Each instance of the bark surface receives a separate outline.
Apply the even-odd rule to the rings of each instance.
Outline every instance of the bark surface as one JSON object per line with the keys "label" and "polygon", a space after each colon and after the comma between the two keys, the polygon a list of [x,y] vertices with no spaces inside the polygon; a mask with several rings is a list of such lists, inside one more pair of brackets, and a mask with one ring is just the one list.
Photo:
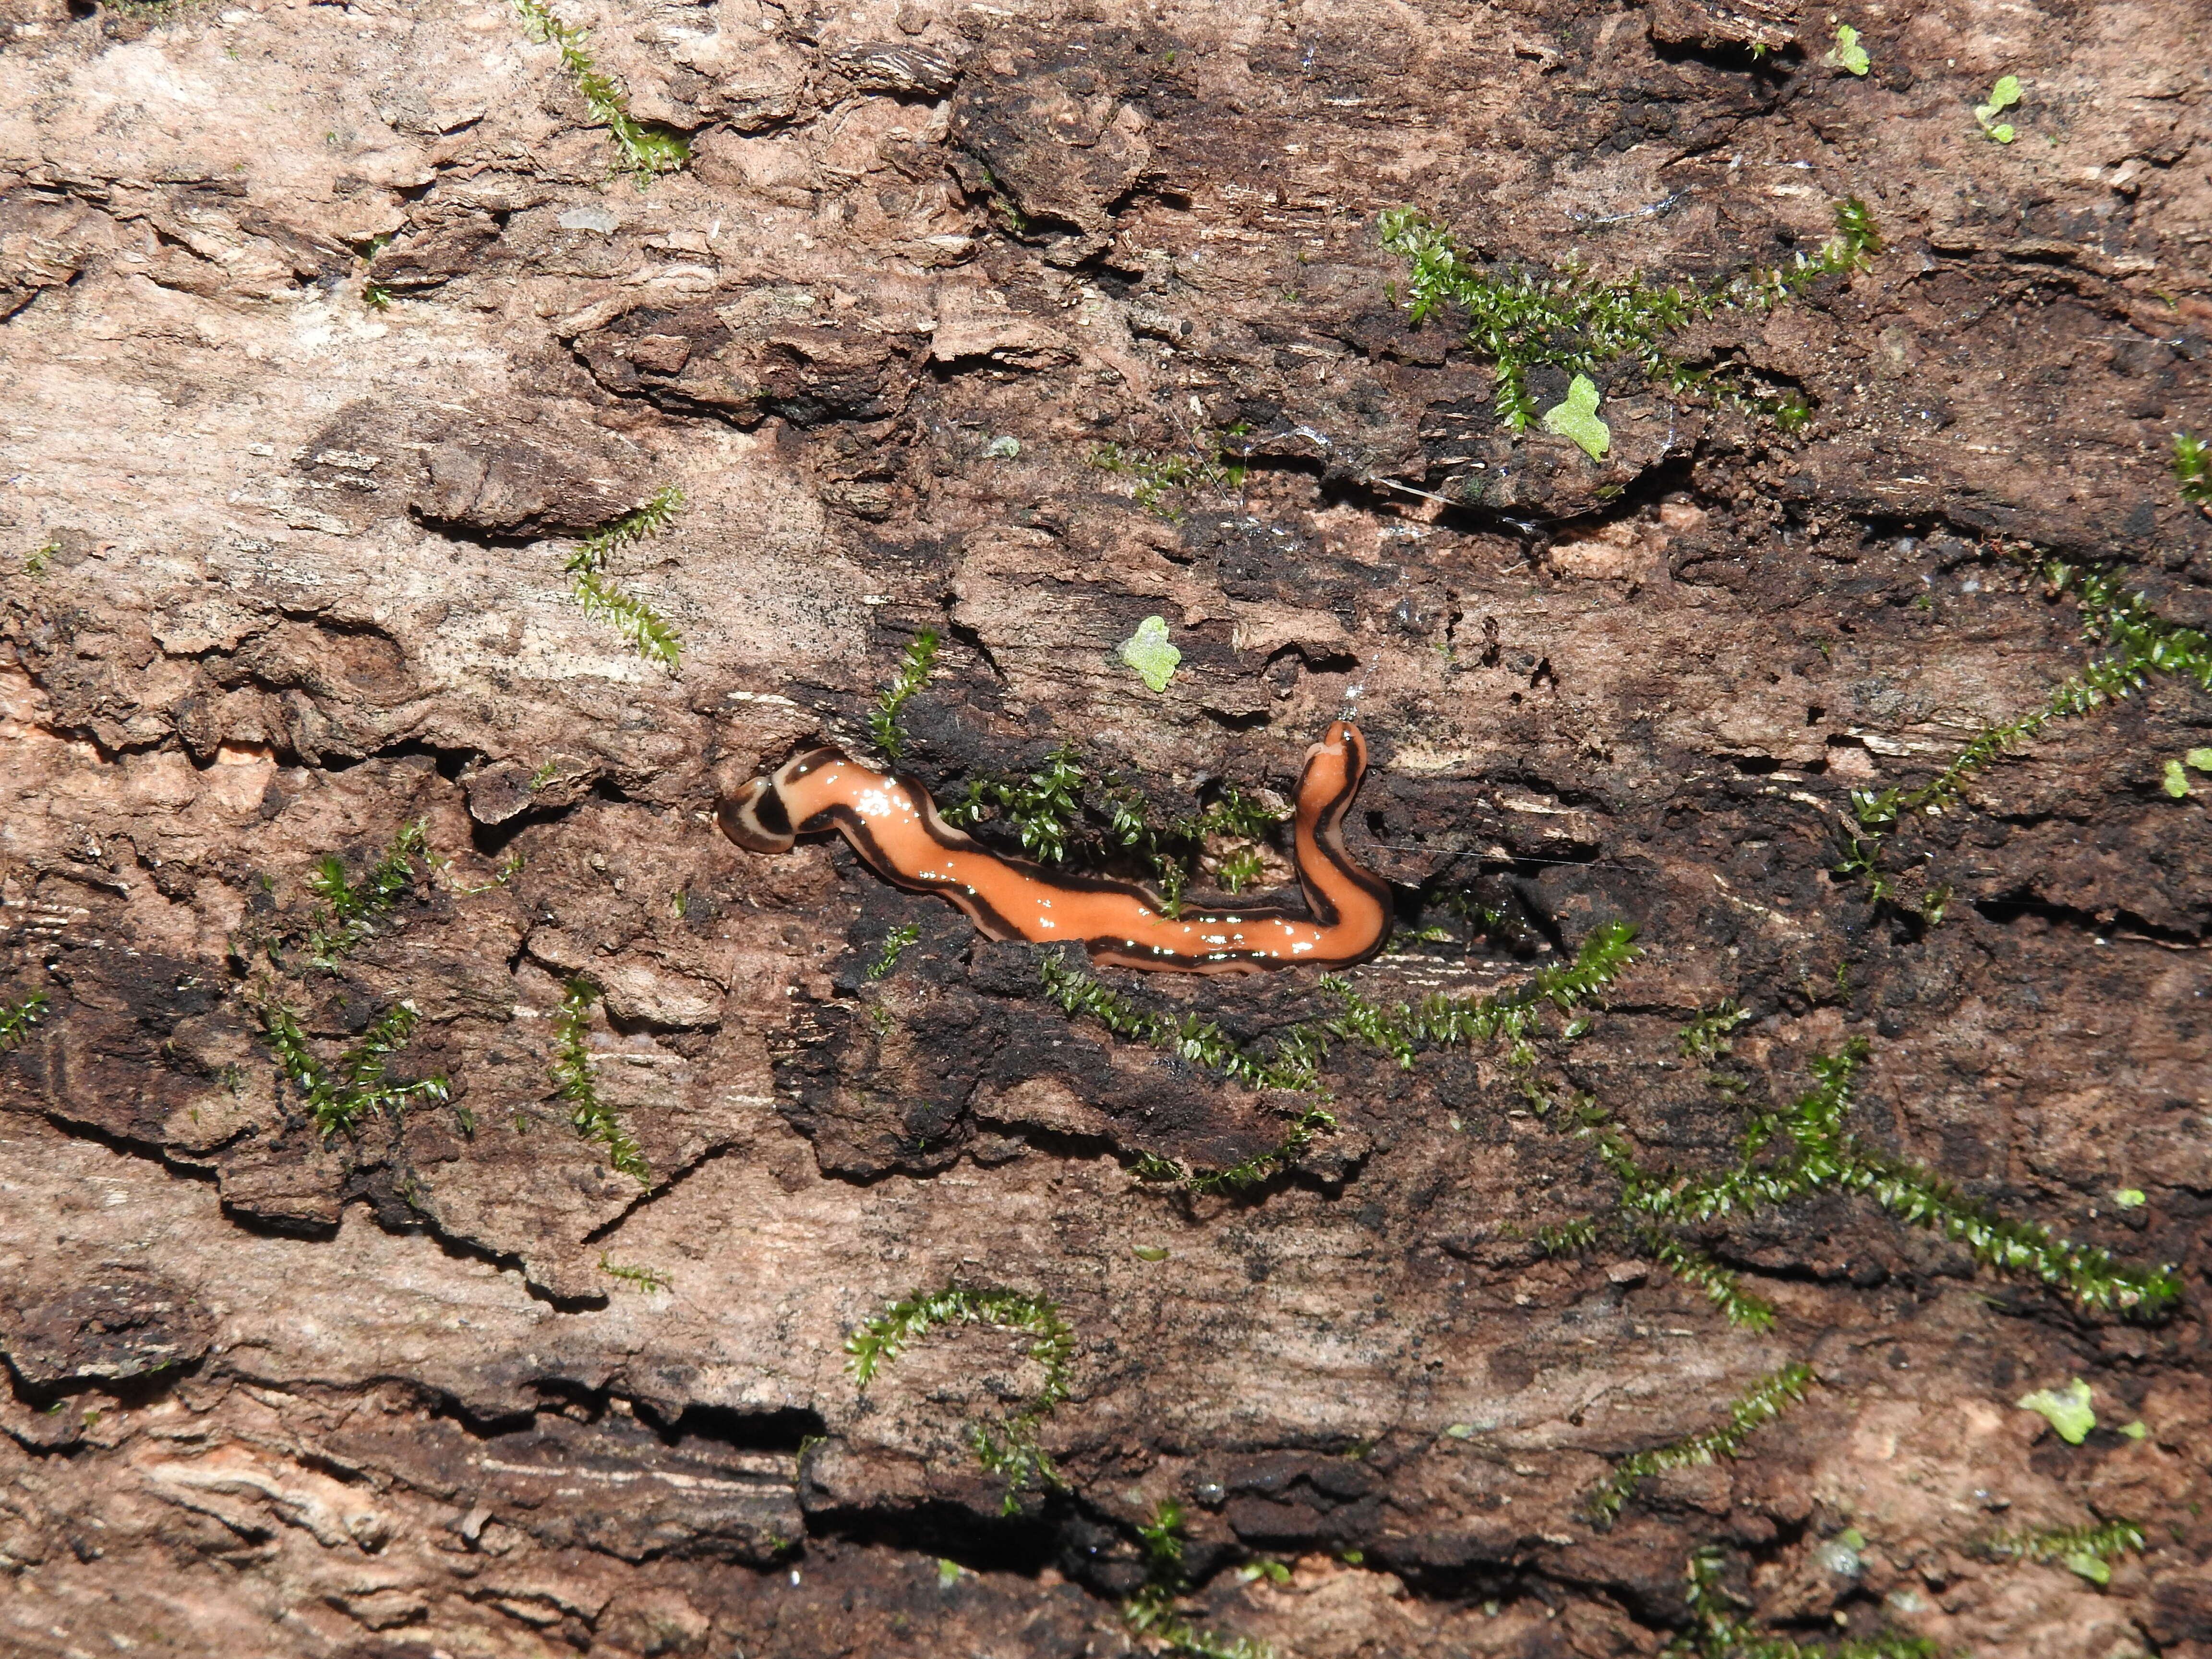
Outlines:
{"label": "bark surface", "polygon": [[[2201,1306],[2212,1188],[2212,839],[2211,690],[2173,672],[2009,746],[1950,797],[1869,838],[1852,793],[1914,788],[2102,654],[2049,562],[2102,568],[2175,628],[2212,628],[2212,525],[2176,489],[2172,434],[2212,430],[2212,17],[2200,3],[1520,0],[1501,4],[563,4],[568,58],[513,7],[459,0],[165,5],[0,1],[0,1649],[328,1656],[1019,1654],[1616,1655],[1924,1638],[1946,1653],[2212,1657],[2212,1396]],[[1374,751],[1350,847],[1393,884],[1402,938],[1347,981],[1098,974],[884,884],[833,842],[759,857],[715,835],[716,799],[808,745],[896,760],[994,846],[1213,894],[1291,888],[1285,837],[1232,809],[1283,805],[1308,744],[1351,714]],[[1418,207],[1498,282],[1717,286],[1817,256],[1856,197],[1884,246],[1777,303],[1728,306],[1665,336],[1671,387],[1623,358],[1598,366],[1605,453],[1499,419],[1492,357],[1450,307],[1416,322],[1379,216]],[[936,1325],[855,1376],[890,1304],[945,1291]],[[1153,617],[1181,655],[1157,691],[1121,653]],[[1488,1009],[1457,1035],[1390,1014],[1434,995]],[[621,134],[690,153],[657,177],[617,171]],[[927,636],[937,654],[888,729],[871,720]],[[1575,983],[1620,922],[1638,954]],[[1528,391],[1548,411],[1572,376],[1540,364]]]}

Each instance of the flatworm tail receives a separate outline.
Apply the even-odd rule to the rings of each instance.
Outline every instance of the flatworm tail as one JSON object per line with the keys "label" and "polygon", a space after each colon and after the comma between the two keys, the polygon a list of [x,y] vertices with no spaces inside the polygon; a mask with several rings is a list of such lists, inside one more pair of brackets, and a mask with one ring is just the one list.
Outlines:
{"label": "flatworm tail", "polygon": [[788,850],[799,835],[835,828],[878,874],[902,888],[939,895],[966,913],[986,936],[999,940],[1080,940],[1097,963],[1150,970],[1237,973],[1304,963],[1339,968],[1365,960],[1382,948],[1391,921],[1388,885],[1352,858],[1342,842],[1343,824],[1367,769],[1367,749],[1357,726],[1340,720],[1308,753],[1298,790],[1293,832],[1297,869],[1310,916],[1263,906],[1228,914],[1168,917],[1145,889],[1112,878],[1067,875],[996,854],[942,820],[926,791],[912,780],[866,768],[834,748],[811,751],[750,782],[717,810],[721,830],[736,845],[760,854]]}

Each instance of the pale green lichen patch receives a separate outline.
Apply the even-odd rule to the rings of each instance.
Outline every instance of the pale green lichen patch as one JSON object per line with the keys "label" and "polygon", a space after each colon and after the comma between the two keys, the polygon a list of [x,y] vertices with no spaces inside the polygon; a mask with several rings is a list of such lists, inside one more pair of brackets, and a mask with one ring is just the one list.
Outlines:
{"label": "pale green lichen patch", "polygon": [[1995,118],[2004,110],[2020,103],[2021,99],[2021,84],[2015,76],[2008,74],[1996,82],[1987,102],[1976,106],[1973,112],[1977,123],[1990,139],[2002,144],[2012,143],[2016,135],[2014,128],[2010,124],[1997,122]]}
{"label": "pale green lichen patch", "polygon": [[1823,60],[1832,66],[1844,70],[1855,76],[1863,76],[1869,73],[1871,64],[1869,56],[1860,44],[1860,33],[1850,24],[1839,24],[1836,30],[1834,46]]}
{"label": "pale green lichen patch", "polygon": [[2023,1395],[2015,1403],[2018,1407],[2042,1414],[2068,1444],[2080,1444],[2096,1425],[2097,1419],[2091,1405],[2091,1388],[2077,1376],[2063,1389],[2042,1389]]}
{"label": "pale green lichen patch", "polygon": [[1137,672],[1149,689],[1156,693],[1164,691],[1182,659],[1181,651],[1170,641],[1168,626],[1164,617],[1155,615],[1142,619],[1132,637],[1122,642],[1118,650],[1121,660]]}
{"label": "pale green lichen patch", "polygon": [[1543,424],[1546,431],[1571,439],[1594,460],[1601,459],[1610,448],[1610,428],[1595,415],[1601,397],[1596,386],[1586,376],[1578,374],[1572,379],[1564,401],[1544,413]]}

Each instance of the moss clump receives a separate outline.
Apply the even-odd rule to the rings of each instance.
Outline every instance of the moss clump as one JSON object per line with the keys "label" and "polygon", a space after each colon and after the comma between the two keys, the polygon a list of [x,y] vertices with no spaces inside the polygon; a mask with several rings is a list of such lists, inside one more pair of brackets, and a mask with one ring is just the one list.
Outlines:
{"label": "moss clump", "polygon": [[401,896],[410,891],[416,880],[416,860],[426,854],[426,823],[419,819],[403,827],[388,847],[356,882],[348,877],[343,862],[334,854],[321,857],[305,884],[323,902],[303,941],[311,965],[331,968],[337,959],[375,935]]}
{"label": "moss clump", "polygon": [[871,735],[877,747],[889,759],[896,763],[903,747],[903,733],[898,718],[906,702],[923,686],[936,661],[940,638],[934,629],[923,629],[911,641],[902,656],[900,670],[891,683],[878,697],[870,717]]}
{"label": "moss clump", "polygon": [[1407,310],[1416,323],[1442,307],[1465,319],[1467,344],[1494,363],[1498,417],[1512,431],[1526,431],[1540,416],[1528,374],[1539,367],[1597,378],[1616,365],[1629,364],[1650,382],[1675,395],[1703,396],[1774,419],[1788,429],[1802,426],[1810,411],[1795,394],[1769,392],[1752,387],[1740,373],[1694,368],[1669,352],[1668,343],[1687,325],[1727,308],[1771,309],[1824,277],[1848,274],[1881,250],[1881,234],[1865,203],[1853,197],[1837,207],[1835,234],[1815,255],[1798,254],[1791,266],[1765,269],[1708,289],[1650,284],[1634,277],[1595,282],[1576,267],[1549,276],[1519,268],[1482,265],[1470,258],[1445,224],[1409,207],[1384,213],[1379,225],[1383,245],[1408,261]]}
{"label": "moss clump", "polygon": [[1077,750],[1065,744],[1050,754],[1041,769],[1027,775],[971,779],[963,799],[944,811],[946,822],[964,826],[995,820],[1013,830],[1022,850],[1043,862],[1056,865],[1066,862],[1077,839],[1085,832],[1082,797],[1085,777]]}
{"label": "moss clump", "polygon": [[1036,1396],[995,1430],[981,1423],[969,1425],[968,1437],[981,1467],[1008,1482],[1001,1512],[1018,1514],[1023,1492],[1066,1486],[1055,1465],[1036,1440],[1040,1425],[1068,1395],[1076,1340],[1074,1331],[1050,1300],[1004,1289],[986,1290],[950,1285],[940,1291],[915,1292],[859,1327],[847,1338],[848,1369],[861,1391],[913,1341],[945,1325],[975,1323],[1030,1332],[1034,1337],[1028,1353],[1043,1369],[1044,1379]]}
{"label": "moss clump", "polygon": [[293,1085],[318,1132],[326,1137],[354,1130],[366,1114],[379,1109],[396,1115],[413,1101],[443,1103],[450,1098],[450,1085],[442,1075],[405,1084],[391,1083],[386,1077],[386,1061],[406,1044],[420,1017],[412,1003],[403,1001],[385,1011],[335,1064],[325,1064],[313,1054],[294,1012],[279,1002],[264,1002],[258,1009],[265,1037],[283,1076]]}
{"label": "moss clump", "polygon": [[1045,863],[1062,866],[1084,851],[1103,857],[1131,854],[1148,866],[1161,894],[1161,911],[1170,917],[1180,915],[1182,898],[1209,842],[1228,841],[1218,869],[1224,885],[1233,893],[1263,870],[1256,846],[1283,817],[1233,785],[1224,785],[1217,799],[1193,812],[1156,823],[1142,793],[1128,783],[1107,781],[1096,785],[1073,744],[1064,744],[1048,756],[1043,767],[1027,775],[971,779],[963,799],[945,810],[946,821],[961,826],[996,823],[1012,830],[1024,851]]}
{"label": "moss clump", "polygon": [[[1507,1042],[1509,1063],[1525,1074],[1536,1064],[1533,1042],[1546,1017],[1573,1016],[1637,957],[1634,927],[1619,922],[1602,925],[1585,939],[1574,961],[1541,970],[1520,985],[1479,1000],[1432,996],[1416,1005],[1383,1006],[1360,996],[1342,977],[1323,975],[1320,985],[1342,1005],[1339,1014],[1286,1025],[1252,1047],[1241,1046],[1212,1021],[1150,1008],[1079,971],[1068,947],[1046,954],[1039,963],[1046,994],[1070,1016],[1095,1018],[1115,1036],[1160,1048],[1250,1088],[1319,1094],[1321,1067],[1337,1042],[1355,1042],[1410,1067],[1421,1047]],[[1229,1169],[1206,1172],[1148,1155],[1136,1167],[1140,1178],[1174,1182],[1195,1190],[1250,1186],[1291,1164],[1335,1118],[1317,1104],[1299,1115],[1276,1147]]]}
{"label": "moss clump", "polygon": [[1738,1164],[1715,1176],[1692,1176],[1644,1169],[1616,1131],[1597,1130],[1601,1154],[1622,1183],[1622,1211],[1638,1226],[1662,1228],[1705,1224],[1734,1213],[1781,1204],[1823,1190],[1863,1192],[1901,1219],[1967,1244],[1979,1261],[1997,1270],[2028,1277],[2069,1294],[2081,1304],[2141,1317],[2159,1316],[2179,1301],[2183,1287],[2172,1267],[2143,1268],[2120,1264],[2104,1249],[2061,1238],[2039,1224],[2011,1220],[1920,1167],[1867,1146],[1844,1127],[1856,1075],[1869,1055],[1863,1040],[1810,1063],[1817,1085],[1784,1110],[1757,1113],[1747,1122]]}
{"label": "moss clump", "polygon": [[39,989],[21,1000],[0,1001],[0,1054],[4,1054],[27,1041],[33,1027],[40,1022],[48,1006],[48,994]]}

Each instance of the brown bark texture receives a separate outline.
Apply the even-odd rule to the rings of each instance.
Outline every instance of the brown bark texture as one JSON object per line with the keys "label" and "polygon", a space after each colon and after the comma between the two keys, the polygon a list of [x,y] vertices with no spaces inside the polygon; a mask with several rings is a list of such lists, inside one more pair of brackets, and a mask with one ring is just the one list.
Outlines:
{"label": "brown bark texture", "polygon": [[[480,0],[0,2],[0,1651],[313,1656],[1352,1655],[1909,1654],[2212,1659],[2212,1393],[2202,1304],[2212,1174],[2212,691],[2187,666],[2212,620],[2212,528],[2170,464],[2176,431],[2212,432],[2212,12],[2198,0],[559,0],[557,12]],[[1349,712],[1374,750],[1349,843],[1394,885],[1399,937],[1347,975],[1146,976],[977,933],[945,903],[886,885],[833,838],[757,856],[715,833],[717,799],[811,744],[898,764],[1000,850],[1150,882],[1182,871],[1194,906],[1295,887],[1280,812],[1309,743]],[[1384,215],[1412,207],[1450,227],[1469,294],[1567,312],[1522,337],[1533,426],[1501,416],[1498,356],[1458,301],[1426,314]],[[2166,656],[1881,821],[1853,799],[1914,789],[2121,647],[2081,630],[2137,592]],[[1734,297],[1582,358],[1597,304],[1667,286]],[[1597,453],[1543,422],[1586,368],[1609,437]],[[1121,653],[1155,617],[1180,656],[1157,690]],[[1829,255],[1853,198],[1881,239]]]}

